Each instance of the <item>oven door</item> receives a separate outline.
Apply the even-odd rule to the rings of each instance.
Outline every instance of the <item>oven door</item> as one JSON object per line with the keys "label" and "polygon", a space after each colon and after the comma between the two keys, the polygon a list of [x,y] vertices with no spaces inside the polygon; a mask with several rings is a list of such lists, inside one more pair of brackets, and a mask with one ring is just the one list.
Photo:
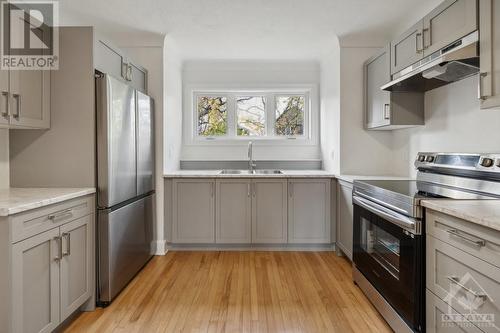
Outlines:
{"label": "oven door", "polygon": [[383,214],[387,209],[366,199],[354,196],[353,260],[356,267],[399,314],[408,325],[418,332],[423,324],[423,283],[424,279],[422,262],[423,258],[423,236],[410,233],[405,227],[409,220],[401,217],[401,221],[395,221],[393,217],[399,214],[391,215]]}

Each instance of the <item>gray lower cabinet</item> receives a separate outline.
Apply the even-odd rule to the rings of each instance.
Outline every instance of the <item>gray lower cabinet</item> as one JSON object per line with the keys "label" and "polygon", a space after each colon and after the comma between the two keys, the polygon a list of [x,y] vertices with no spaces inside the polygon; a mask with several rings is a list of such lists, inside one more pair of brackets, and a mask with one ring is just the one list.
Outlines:
{"label": "gray lower cabinet", "polygon": [[[7,296],[2,301],[7,307],[8,319],[0,321],[0,331],[13,333],[52,332],[67,318],[94,296],[94,221],[93,206],[95,201],[92,195],[49,206],[28,211],[0,219],[0,223],[9,229],[2,229],[0,246],[11,256],[7,263],[7,256],[0,256],[4,266],[3,271],[0,275],[0,294]],[[15,243],[10,245],[8,239]]]}
{"label": "gray lower cabinet", "polygon": [[287,180],[281,179],[274,180],[268,179],[253,179],[252,208],[252,242],[264,244],[279,243],[287,243]]}
{"label": "gray lower cabinet", "polygon": [[480,56],[479,96],[481,100],[481,109],[500,108],[500,3],[495,0],[480,0],[479,5],[480,44]]}
{"label": "gray lower cabinet", "polygon": [[251,195],[252,185],[251,179],[221,179],[216,181],[216,243],[232,244],[237,243],[251,243],[252,239],[251,217],[252,201]]}
{"label": "gray lower cabinet", "polygon": [[330,243],[331,239],[330,228],[331,224],[330,213],[330,179],[294,179],[288,181],[288,190],[289,194],[288,205],[288,242],[291,243],[313,244]]}
{"label": "gray lower cabinet", "polygon": [[37,332],[41,333],[52,332],[58,325],[60,321],[60,304],[59,300],[60,294],[59,235],[59,228],[56,228],[32,237],[13,245],[12,250],[12,312],[12,331],[16,333],[29,332]]}
{"label": "gray lower cabinet", "polygon": [[353,237],[353,211],[352,196],[353,184],[339,180],[337,186],[337,239],[336,246],[352,261]]}
{"label": "gray lower cabinet", "polygon": [[172,241],[175,243],[215,243],[215,179],[175,179],[173,182],[173,200],[172,215],[173,219],[172,226]]}

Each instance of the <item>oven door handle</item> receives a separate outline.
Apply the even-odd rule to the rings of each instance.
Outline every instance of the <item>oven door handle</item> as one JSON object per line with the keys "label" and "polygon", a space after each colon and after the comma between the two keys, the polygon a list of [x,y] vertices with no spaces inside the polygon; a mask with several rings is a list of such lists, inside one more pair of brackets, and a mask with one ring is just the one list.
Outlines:
{"label": "oven door handle", "polygon": [[420,222],[415,219],[396,213],[380,205],[366,199],[362,198],[358,196],[353,196],[353,203],[383,218],[392,223],[401,227],[406,230],[411,232],[415,234],[420,234]]}

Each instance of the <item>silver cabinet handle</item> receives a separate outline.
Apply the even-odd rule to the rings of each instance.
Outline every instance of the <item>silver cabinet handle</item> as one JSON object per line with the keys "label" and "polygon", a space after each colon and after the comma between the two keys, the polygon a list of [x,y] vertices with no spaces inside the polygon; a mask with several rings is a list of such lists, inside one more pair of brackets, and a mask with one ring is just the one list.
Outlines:
{"label": "silver cabinet handle", "polygon": [[60,212],[53,214],[49,214],[48,217],[49,220],[53,220],[51,221],[54,222],[58,219],[68,216],[72,216],[73,213],[71,208],[64,210]]}
{"label": "silver cabinet handle", "polygon": [[455,284],[476,298],[479,298],[484,301],[487,300],[488,296],[486,294],[478,293],[467,287],[461,283],[459,278],[455,276],[448,276],[447,279],[451,282]]}
{"label": "silver cabinet handle", "polygon": [[462,234],[456,229],[450,229],[446,231],[450,234],[474,245],[479,247],[483,247],[486,245],[486,241],[485,240],[469,237]]}
{"label": "silver cabinet handle", "polygon": [[57,254],[54,258],[54,261],[59,262],[62,258],[62,238],[58,236],[56,237],[53,238],[53,239],[57,244],[57,249],[58,253]]}
{"label": "silver cabinet handle", "polygon": [[384,118],[385,120],[389,120],[390,118],[390,104],[386,104],[388,103],[384,104],[384,108],[383,110],[384,114]]}
{"label": "silver cabinet handle", "polygon": [[253,183],[253,197],[256,197],[256,185],[257,184]]}
{"label": "silver cabinet handle", "polygon": [[[429,48],[432,42],[431,41],[430,28],[425,28],[423,29],[422,38],[422,46],[423,46],[422,50],[425,50]],[[426,37],[426,32],[429,32],[429,42],[427,46],[426,44],[426,40],[425,35]]]}
{"label": "silver cabinet handle", "polygon": [[416,53],[420,54],[423,50],[423,46],[421,50],[419,47],[419,38],[423,39],[422,38],[422,32],[418,32],[417,34],[416,32],[415,39],[415,49]]}
{"label": "silver cabinet handle", "polygon": [[478,99],[483,100],[484,100],[488,97],[483,93],[483,78],[487,76],[489,74],[487,73],[482,72],[480,73],[479,74],[478,91]]}
{"label": "silver cabinet handle", "polygon": [[18,120],[19,120],[21,113],[21,95],[19,94],[12,94],[12,96],[16,101],[16,114],[15,114],[12,116]]}
{"label": "silver cabinet handle", "polygon": [[3,117],[8,118],[10,114],[9,113],[9,92],[5,91],[3,91],[2,90],[1,95],[6,98],[5,99],[4,109],[1,114]]}
{"label": "silver cabinet handle", "polygon": [[251,195],[251,185],[249,182],[247,185],[247,196],[250,197]]}
{"label": "silver cabinet handle", "polygon": [[[61,238],[65,238],[66,240],[66,248],[64,253],[63,251],[61,257],[68,256],[71,254],[71,234],[69,233],[63,233],[61,236]],[[62,246],[61,244],[61,248],[62,250]]]}

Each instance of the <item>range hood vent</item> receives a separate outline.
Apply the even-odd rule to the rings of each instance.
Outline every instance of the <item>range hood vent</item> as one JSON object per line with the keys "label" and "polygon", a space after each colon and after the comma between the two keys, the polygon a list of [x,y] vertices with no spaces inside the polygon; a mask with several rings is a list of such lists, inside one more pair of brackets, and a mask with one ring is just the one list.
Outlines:
{"label": "range hood vent", "polygon": [[478,33],[477,31],[469,35],[442,49],[430,55],[413,65],[393,75],[393,80],[381,87],[382,90],[398,92],[425,92],[436,88],[465,78],[473,75],[479,72]]}

